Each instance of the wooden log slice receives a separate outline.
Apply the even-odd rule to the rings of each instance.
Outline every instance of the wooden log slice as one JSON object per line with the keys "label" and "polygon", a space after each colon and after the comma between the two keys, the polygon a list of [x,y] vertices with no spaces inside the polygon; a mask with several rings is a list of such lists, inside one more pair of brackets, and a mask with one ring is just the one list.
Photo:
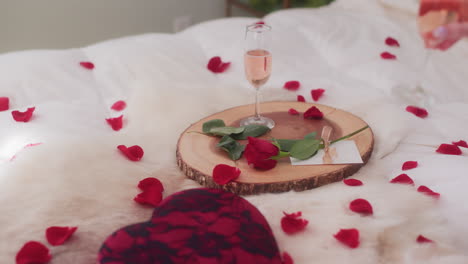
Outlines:
{"label": "wooden log slice", "polygon": [[[374,140],[372,131],[370,128],[350,138],[355,141],[363,160],[364,164],[319,165],[303,166],[292,166],[288,158],[280,160],[275,168],[267,171],[262,171],[251,168],[247,163],[244,157],[237,161],[232,161],[223,150],[216,147],[220,139],[193,132],[201,132],[203,123],[213,119],[223,119],[227,125],[238,126],[241,119],[254,114],[254,105],[245,105],[225,110],[207,117],[193,124],[185,130],[179,138],[176,155],[178,165],[188,178],[192,179],[207,187],[219,188],[242,195],[270,192],[274,193],[285,192],[290,190],[301,191],[314,188],[341,180],[357,172],[369,159],[372,153]],[[263,102],[260,107],[262,115],[272,118],[276,122],[276,126],[261,138],[294,139],[301,139],[305,135],[315,130],[320,137],[322,127],[326,125],[332,126],[334,131],[331,138],[335,139],[353,132],[367,125],[363,120],[348,112],[324,105],[298,102]],[[236,181],[222,186],[215,183],[212,177],[212,171],[215,166],[220,163],[238,167],[242,172],[240,176]],[[317,106],[324,114],[324,120],[305,120],[302,115],[293,116],[286,113],[291,107],[302,113],[312,106]]]}

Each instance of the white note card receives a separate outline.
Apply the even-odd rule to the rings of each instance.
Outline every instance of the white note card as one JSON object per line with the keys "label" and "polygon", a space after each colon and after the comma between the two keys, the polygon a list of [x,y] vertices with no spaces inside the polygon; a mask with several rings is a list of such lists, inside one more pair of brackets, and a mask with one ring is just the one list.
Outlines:
{"label": "white note card", "polygon": [[[354,140],[343,140],[345,141],[340,141],[330,145],[330,148],[335,148],[336,155],[332,158],[332,162],[328,164],[356,164],[363,163],[361,156],[357,147]],[[324,165],[323,158],[325,153],[323,149],[320,149],[317,154],[310,158],[306,160],[302,160],[296,159],[291,157],[290,160],[292,165],[299,165],[297,166],[306,165]]]}

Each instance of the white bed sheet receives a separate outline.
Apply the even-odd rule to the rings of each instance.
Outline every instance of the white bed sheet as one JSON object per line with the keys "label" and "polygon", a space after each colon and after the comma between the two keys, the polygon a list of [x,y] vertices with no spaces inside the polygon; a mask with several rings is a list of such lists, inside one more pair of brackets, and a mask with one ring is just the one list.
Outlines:
{"label": "white bed sheet", "polygon": [[[28,51],[0,55],[0,96],[10,96],[12,110],[36,106],[34,119],[26,124],[13,122],[10,111],[0,113],[0,263],[13,263],[15,253],[28,239],[45,242],[44,229],[52,225],[79,226],[73,239],[63,246],[50,248],[54,257],[51,263],[94,263],[99,246],[106,237],[121,226],[146,220],[153,210],[138,206],[131,200],[138,192],[135,186],[139,180],[149,176],[157,177],[165,184],[165,196],[180,190],[199,186],[185,178],[176,166],[174,154],[178,135],[192,122],[222,109],[251,102],[254,94],[244,79],[242,56],[244,27],[255,19],[234,18],[211,21],[194,26],[178,34],[151,34],[108,41],[79,49],[56,51]],[[468,91],[466,75],[468,66],[468,44],[463,41],[447,52],[433,54],[423,78],[425,87],[438,100],[425,120],[417,118],[404,111],[406,104],[391,94],[395,86],[414,85],[425,54],[412,17],[408,13],[383,7],[379,1],[340,0],[326,8],[289,10],[273,13],[264,19],[274,28],[273,73],[264,93],[264,100],[295,100],[297,94],[280,88],[286,80],[301,80],[302,88],[297,92],[310,100],[309,89],[324,88],[327,92],[319,102],[347,110],[360,116],[370,124],[376,136],[375,150],[370,162],[354,176],[366,183],[362,188],[351,188],[338,183],[307,191],[245,197],[265,215],[272,227],[281,250],[289,252],[297,263],[468,263],[468,208],[465,203],[468,165],[468,150],[461,156],[436,155],[434,145],[461,139],[468,140]],[[418,185],[425,185],[442,194],[439,201],[416,192],[414,187],[389,184],[389,180],[401,173],[401,164],[407,160],[418,160],[421,166],[408,172]],[[305,232],[290,237],[281,231],[280,221],[283,212],[301,211],[310,224]],[[341,228],[357,227],[361,232],[361,247],[353,250],[343,247],[331,236]],[[108,108],[119,99],[127,100],[124,129],[113,132],[103,119],[119,115]],[[144,159],[138,163],[127,162],[116,150],[118,144],[141,145],[145,151]],[[374,205],[374,217],[361,217],[347,210],[347,204],[354,198],[366,198]],[[227,72],[216,75],[206,70],[207,60],[218,55],[233,63]],[[423,234],[437,242],[430,245],[415,244],[417,234]],[[400,40],[401,48],[390,48],[383,43],[388,35]],[[378,54],[383,51],[390,51],[399,57],[396,61],[383,61]],[[97,66],[92,72],[78,66],[78,62],[90,60]],[[39,142],[44,144],[19,151],[26,145]],[[17,152],[15,161],[8,161]]]}

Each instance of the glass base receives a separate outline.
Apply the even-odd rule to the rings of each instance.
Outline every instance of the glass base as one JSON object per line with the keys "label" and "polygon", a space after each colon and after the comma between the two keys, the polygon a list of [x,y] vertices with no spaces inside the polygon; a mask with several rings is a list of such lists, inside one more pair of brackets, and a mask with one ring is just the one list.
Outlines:
{"label": "glass base", "polygon": [[429,108],[433,106],[435,102],[435,98],[426,91],[423,87],[419,85],[411,88],[406,86],[402,85],[393,88],[392,91],[393,96],[394,96],[405,103],[416,106]]}
{"label": "glass base", "polygon": [[240,122],[240,126],[244,126],[253,124],[262,125],[269,127],[271,129],[275,126],[275,122],[271,119],[267,117],[259,116],[252,116],[241,120]]}

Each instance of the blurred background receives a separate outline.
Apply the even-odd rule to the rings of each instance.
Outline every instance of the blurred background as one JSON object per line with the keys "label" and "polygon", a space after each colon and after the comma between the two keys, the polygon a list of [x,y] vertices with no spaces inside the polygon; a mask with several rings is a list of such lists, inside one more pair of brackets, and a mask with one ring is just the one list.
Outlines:
{"label": "blurred background", "polygon": [[294,7],[318,7],[327,4],[334,0],[0,0],[0,53],[29,49],[59,49],[79,47],[114,38],[151,32],[157,32],[172,33],[180,31],[194,24],[209,20],[230,16],[246,16],[259,17],[279,9]]}

